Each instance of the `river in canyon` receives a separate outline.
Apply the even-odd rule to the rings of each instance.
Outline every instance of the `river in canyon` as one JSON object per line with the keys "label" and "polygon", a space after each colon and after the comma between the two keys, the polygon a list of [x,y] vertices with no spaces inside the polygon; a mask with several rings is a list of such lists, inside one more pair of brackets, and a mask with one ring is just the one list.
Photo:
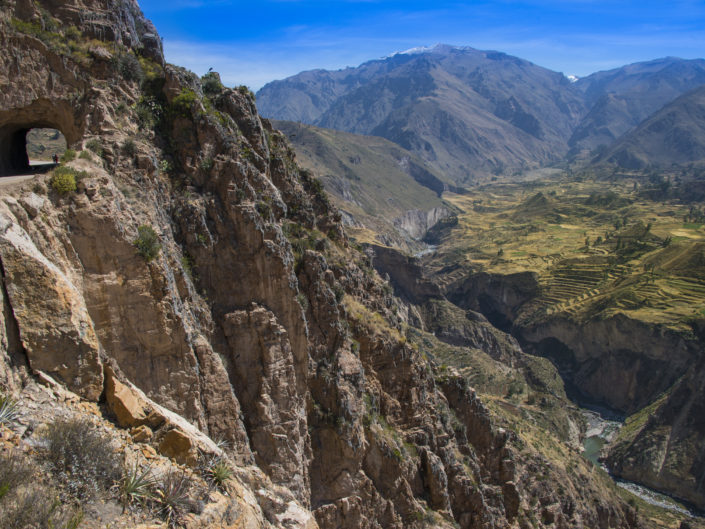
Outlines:
{"label": "river in canyon", "polygon": [[[600,455],[603,447],[614,439],[624,422],[624,418],[614,414],[605,409],[595,408],[587,409],[583,407],[582,412],[587,424],[587,428],[583,444],[583,456],[609,473],[609,471],[600,460]],[[617,485],[627,490],[644,501],[652,505],[690,516],[703,516],[703,513],[694,513],[670,497],[633,482],[622,480],[612,476]]]}

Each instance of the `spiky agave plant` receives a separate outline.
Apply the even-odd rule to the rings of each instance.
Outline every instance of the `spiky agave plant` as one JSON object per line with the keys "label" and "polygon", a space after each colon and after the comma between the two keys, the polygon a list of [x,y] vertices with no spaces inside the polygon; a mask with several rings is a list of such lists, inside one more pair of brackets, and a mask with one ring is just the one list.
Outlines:
{"label": "spiky agave plant", "polygon": [[233,475],[233,469],[224,458],[219,457],[212,461],[207,470],[209,481],[220,489],[225,490],[227,482],[231,480]]}
{"label": "spiky agave plant", "polygon": [[157,504],[158,512],[167,523],[169,527],[175,527],[180,524],[191,503],[189,496],[190,481],[184,472],[170,471],[164,476],[155,489],[153,497]]}
{"label": "spiky agave plant", "polygon": [[128,506],[134,503],[139,503],[143,504],[148,500],[154,497],[153,489],[155,488],[157,482],[149,467],[142,471],[136,463],[134,465],[125,469],[123,477],[119,485],[120,498],[123,504],[123,510]]}
{"label": "spiky agave plant", "polygon": [[[199,450],[199,470],[203,478],[208,482],[210,486],[218,488],[222,491],[225,491],[227,482],[233,477],[234,471],[226,458],[222,455],[215,455],[206,453]],[[216,445],[224,451],[229,445],[227,441],[217,440]]]}
{"label": "spiky agave plant", "polygon": [[9,425],[15,422],[19,415],[19,411],[17,403],[11,397],[0,394],[0,425]]}

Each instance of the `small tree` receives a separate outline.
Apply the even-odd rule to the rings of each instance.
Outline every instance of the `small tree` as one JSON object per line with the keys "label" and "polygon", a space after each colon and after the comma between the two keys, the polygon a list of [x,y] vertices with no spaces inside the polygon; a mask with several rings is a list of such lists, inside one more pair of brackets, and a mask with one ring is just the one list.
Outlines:
{"label": "small tree", "polygon": [[215,96],[223,92],[224,88],[218,73],[213,71],[210,71],[201,78],[203,91],[206,95],[211,96]]}
{"label": "small tree", "polygon": [[60,166],[55,169],[50,180],[51,187],[58,193],[62,195],[75,192],[77,188],[76,181],[76,171],[71,168],[64,166]]}
{"label": "small tree", "polygon": [[141,82],[144,78],[144,72],[137,57],[130,52],[119,55],[115,61],[118,71],[123,78],[128,81],[134,81]]}
{"label": "small tree", "polygon": [[158,236],[154,229],[148,225],[142,225],[138,227],[138,236],[134,243],[134,244],[137,249],[139,254],[148,262],[154,259],[158,255],[161,248]]}

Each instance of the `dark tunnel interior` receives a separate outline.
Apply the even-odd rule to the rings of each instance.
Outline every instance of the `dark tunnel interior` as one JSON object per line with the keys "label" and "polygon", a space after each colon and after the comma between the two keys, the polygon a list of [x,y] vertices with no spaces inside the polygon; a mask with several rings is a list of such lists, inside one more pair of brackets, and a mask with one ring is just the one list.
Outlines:
{"label": "dark tunnel interior", "polygon": [[[66,140],[60,130],[40,124],[13,124],[0,128],[0,176],[8,176],[32,173],[49,169],[53,154],[61,155],[66,150]],[[29,161],[46,162],[37,166],[32,166]]]}

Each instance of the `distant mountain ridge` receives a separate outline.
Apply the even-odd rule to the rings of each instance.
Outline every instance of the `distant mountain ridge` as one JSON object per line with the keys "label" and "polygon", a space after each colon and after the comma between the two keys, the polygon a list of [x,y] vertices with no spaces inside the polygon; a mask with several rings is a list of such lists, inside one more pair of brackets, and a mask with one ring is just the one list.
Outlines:
{"label": "distant mountain ridge", "polygon": [[586,104],[590,109],[570,138],[569,144],[574,150],[585,149],[593,149],[602,145],[607,146],[679,96],[705,83],[705,59],[687,60],[674,57],[667,57],[651,61],[633,64],[607,71],[598,72],[579,80],[574,85],[584,93]]}
{"label": "distant mountain ridge", "polygon": [[688,60],[670,57],[601,72],[576,80],[505,53],[442,45],[429,48],[417,48],[337,71],[313,70],[264,86],[257,95],[259,109],[265,116],[361,134],[381,136],[416,154],[450,181],[460,184],[481,180],[493,175],[510,175],[561,162],[568,156],[586,156],[598,147],[604,150],[624,134],[682,94],[705,83],[705,59]]}
{"label": "distant mountain ridge", "polygon": [[644,169],[649,166],[664,167],[699,163],[705,165],[705,84],[679,97],[665,106],[643,122],[633,130],[619,139],[611,148],[599,157],[597,161],[612,163],[630,169]]}
{"label": "distant mountain ridge", "polygon": [[267,85],[258,93],[258,105],[264,115],[309,123],[322,127],[384,137],[415,153],[450,180],[461,184],[485,175],[498,174],[508,170],[536,167],[558,161],[568,150],[566,140],[584,112],[580,93],[565,76],[506,54],[440,45],[420,53],[400,53],[385,59],[367,62],[359,67],[332,72],[322,71],[306,72],[292,78]]}

